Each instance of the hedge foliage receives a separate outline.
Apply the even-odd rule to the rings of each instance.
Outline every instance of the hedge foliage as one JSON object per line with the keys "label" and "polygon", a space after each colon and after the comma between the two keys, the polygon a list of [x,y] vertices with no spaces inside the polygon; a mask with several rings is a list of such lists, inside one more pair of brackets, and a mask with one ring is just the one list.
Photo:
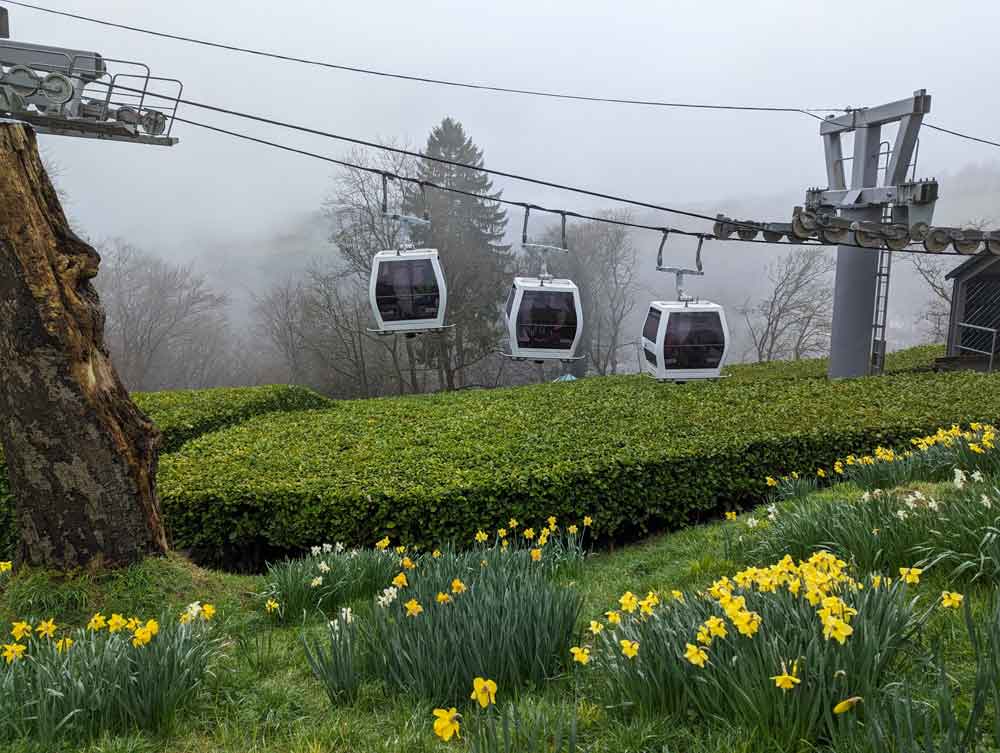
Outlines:
{"label": "hedge foliage", "polygon": [[[728,378],[744,381],[757,381],[764,379],[825,378],[828,370],[828,358],[810,358],[791,361],[774,361],[765,363],[737,364],[727,366],[724,371]],[[886,354],[885,373],[899,373],[932,370],[936,358],[946,355],[944,345],[921,345]]]}
{"label": "hedge foliage", "polygon": [[[317,393],[302,387],[279,385],[269,385],[258,387],[168,391],[153,393],[132,393],[133,400],[157,425],[163,434],[162,454],[175,451],[192,438],[227,427],[268,412],[300,410],[312,408],[329,407],[331,402]],[[10,496],[5,465],[0,450],[0,560],[7,559],[12,551],[14,542],[13,502]]]}
{"label": "hedge foliage", "polygon": [[797,470],[810,473],[833,458],[899,444],[953,422],[995,419],[1000,413],[1000,375],[959,372],[908,374],[832,382],[821,379],[739,381],[667,385],[642,377],[610,377],[510,389],[340,403],[328,410],[271,414],[195,440],[162,462],[159,483],[166,516],[176,541],[208,558],[220,560],[244,555],[249,548],[295,550],[328,540],[367,545],[384,535],[413,544],[470,543],[475,530],[503,525],[511,516],[530,523],[552,514],[565,524],[591,513],[599,535],[635,534],[654,526],[675,526],[724,507],[750,504],[765,495],[764,477]]}

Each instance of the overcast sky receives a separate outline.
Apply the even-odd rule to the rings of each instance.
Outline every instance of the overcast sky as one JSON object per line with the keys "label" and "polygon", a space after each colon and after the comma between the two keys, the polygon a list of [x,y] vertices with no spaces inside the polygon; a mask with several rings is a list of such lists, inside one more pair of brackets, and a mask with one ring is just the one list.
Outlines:
{"label": "overcast sky", "polygon": [[[995,30],[1000,20],[1000,3],[993,0],[899,0],[688,2],[547,2],[543,0],[398,2],[181,0],[155,4],[133,0],[40,0],[41,4],[139,26],[357,66],[425,76],[592,95],[712,103],[806,107],[873,105],[905,97],[923,86],[934,96],[930,122],[996,139],[1000,134]],[[695,206],[713,213],[752,197],[803,192],[807,186],[826,184],[817,121],[799,114],[700,111],[571,102],[457,89],[337,72],[164,40],[12,7],[12,39],[72,47],[146,62],[156,74],[181,78],[188,98],[363,138],[395,139],[421,147],[430,128],[448,114],[462,121],[490,166],[659,202]],[[179,146],[165,148],[43,137],[47,149],[61,166],[73,214],[92,238],[120,234],[165,254],[186,254],[213,239],[269,234],[320,204],[330,179],[329,165],[178,124]],[[927,131],[922,138],[918,174],[939,177],[969,164],[997,161],[998,150]],[[186,109],[185,115],[337,156],[346,148],[338,143]],[[509,198],[587,211],[594,202],[522,184],[500,183]]]}

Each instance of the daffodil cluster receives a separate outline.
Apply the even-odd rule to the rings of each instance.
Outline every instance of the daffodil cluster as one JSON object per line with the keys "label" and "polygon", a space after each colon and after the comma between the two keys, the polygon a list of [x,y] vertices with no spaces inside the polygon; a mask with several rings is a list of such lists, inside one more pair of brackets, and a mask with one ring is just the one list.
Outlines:
{"label": "daffodil cluster", "polygon": [[[858,578],[845,561],[824,550],[798,562],[788,555],[768,567],[753,566],[715,580],[705,591],[693,594],[674,590],[666,602],[650,592],[643,600],[629,590],[620,597],[617,608],[590,622],[588,645],[573,646],[570,656],[577,666],[605,688],[612,701],[663,712],[746,718],[748,728],[773,730],[784,745],[815,738],[836,706],[846,713],[853,705],[839,706],[848,699],[863,697],[889,682],[891,661],[927,612],[918,613],[910,589],[920,583],[920,568],[904,567],[898,575]],[[771,703],[741,704],[739,699],[758,692],[768,686],[775,695]],[[946,592],[936,604],[949,609],[961,603],[961,595]],[[863,625],[864,641],[852,642]],[[788,698],[803,698],[788,706]]]}

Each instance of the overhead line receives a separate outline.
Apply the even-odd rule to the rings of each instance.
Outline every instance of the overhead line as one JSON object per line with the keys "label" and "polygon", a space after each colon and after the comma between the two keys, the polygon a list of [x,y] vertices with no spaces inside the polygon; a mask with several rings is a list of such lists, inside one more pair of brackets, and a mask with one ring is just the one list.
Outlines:
{"label": "overhead line", "polygon": [[924,122],[922,126],[935,130],[969,140],[1000,148],[1000,142],[998,142],[974,136],[953,130],[934,125],[926,122]]}
{"label": "overhead line", "polygon": [[530,203],[477,193],[454,187],[444,185],[380,168],[360,165],[314,152],[289,146],[273,141],[176,116],[175,120],[207,130],[304,156],[310,157],[341,166],[374,174],[383,175],[392,179],[434,189],[501,204],[574,218],[638,229],[673,233],[696,237],[710,237],[711,234],[681,230],[670,227],[649,225],[606,217],[590,215],[567,210],[549,208]]}
{"label": "overhead line", "polygon": [[[667,226],[658,226],[632,222],[604,216],[598,216],[566,210],[543,207],[536,204],[481,194],[424,180],[383,169],[360,165],[325,155],[223,128],[176,116],[176,121],[246,141],[259,144],[372,174],[383,175],[398,181],[510,206],[607,224],[662,233],[670,233],[713,240],[730,240],[716,238],[713,234],[681,230]],[[731,242],[792,246],[826,246],[817,242],[804,240],[794,243],[786,243],[761,239],[737,240]],[[936,252],[931,255],[961,255],[956,252]],[[932,253],[911,248],[906,252],[915,253]],[[838,244],[866,248],[856,244]]]}
{"label": "overhead line", "polygon": [[658,107],[715,110],[801,113],[822,120],[815,112],[843,112],[846,108],[805,108],[694,103],[582,95],[450,80],[384,71],[306,58],[153,30],[55,9],[16,0],[2,0],[7,4],[105,26],[177,41],[284,61],[378,77],[459,88],[556,99],[604,103]]}
{"label": "overhead line", "polygon": [[[714,223],[717,217],[592,190],[523,175],[465,163],[367,140],[342,135],[322,130],[208,104],[145,91],[115,83],[114,89],[143,94],[218,113],[340,141],[465,169],[478,171],[487,174],[587,196],[706,221]],[[751,227],[751,224],[730,220],[729,224],[739,227]],[[173,118],[178,121],[190,122],[178,116]],[[92,82],[106,85],[112,86],[104,82]]]}

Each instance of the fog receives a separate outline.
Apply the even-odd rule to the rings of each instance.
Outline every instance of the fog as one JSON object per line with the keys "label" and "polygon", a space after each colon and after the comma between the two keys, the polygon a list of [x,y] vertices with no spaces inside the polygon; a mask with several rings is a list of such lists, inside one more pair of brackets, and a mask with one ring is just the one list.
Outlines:
{"label": "fog", "polygon": [[[103,0],[46,0],[50,6],[131,25],[349,65],[421,76],[596,96],[777,107],[859,107],[900,99],[923,87],[934,97],[929,123],[996,139],[999,108],[994,40],[986,31],[1000,22],[1000,4],[975,0],[941,3],[936,0],[813,2],[504,2],[351,3],[296,0],[279,3],[179,0],[166,4]],[[184,80],[186,98],[352,136],[422,146],[430,129],[448,115],[459,120],[485,155],[485,166],[677,207],[753,219],[786,221],[808,187],[826,185],[818,121],[802,114],[681,109],[565,101],[431,85],[311,67],[186,44],[10,7],[11,39],[97,51],[108,57],[143,61],[157,74]],[[194,261],[232,297],[236,318],[246,315],[254,294],[278,277],[306,267],[310,258],[333,253],[319,208],[331,185],[331,165],[177,123],[178,146],[165,148],[42,136],[45,153],[60,169],[59,182],[75,225],[90,238],[121,237],[170,261]],[[916,173],[942,182],[937,222],[957,224],[974,217],[1000,218],[1000,151],[924,128]],[[768,264],[787,248],[718,242],[706,247],[706,277],[691,288],[733,306],[761,293]],[[892,289],[890,341],[899,346],[922,338],[913,323],[927,294],[906,263],[897,262]],[[346,152],[342,143],[183,107],[183,116],[333,156]],[[505,198],[584,212],[621,207],[524,183],[497,179]],[[705,222],[637,211],[636,220],[710,231]],[[658,236],[638,233],[635,240],[651,270]],[[646,284],[660,298],[672,292],[672,280],[650,274]]]}

